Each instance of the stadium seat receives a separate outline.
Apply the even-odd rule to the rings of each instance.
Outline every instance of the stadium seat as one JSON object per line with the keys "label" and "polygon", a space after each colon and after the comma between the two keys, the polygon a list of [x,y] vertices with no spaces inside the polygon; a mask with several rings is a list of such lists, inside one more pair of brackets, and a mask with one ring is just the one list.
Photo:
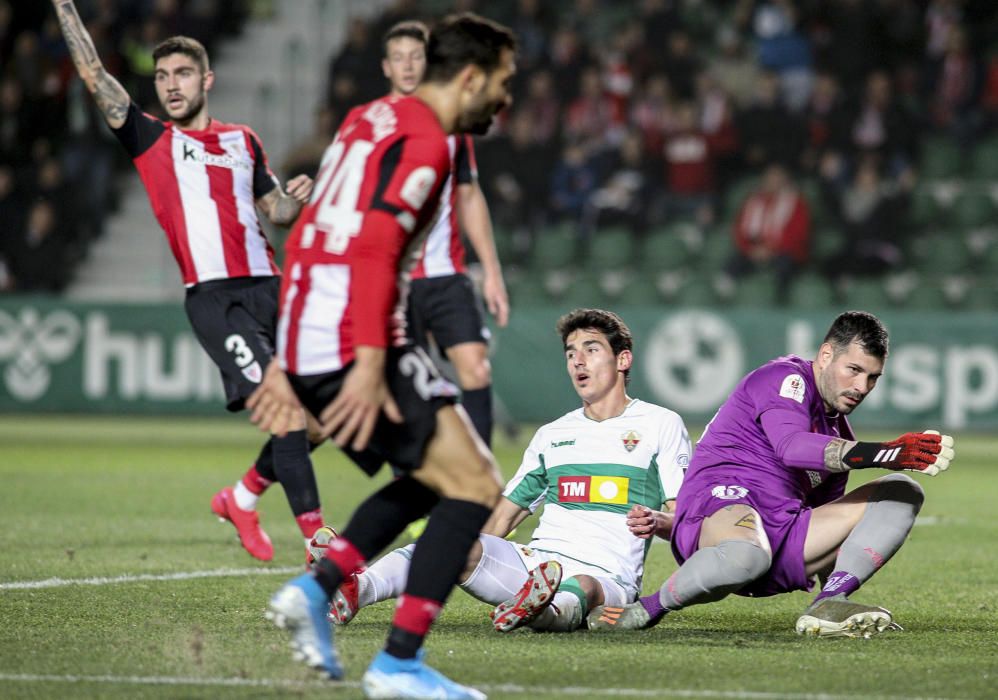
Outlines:
{"label": "stadium seat", "polygon": [[680,289],[675,305],[682,307],[712,307],[718,305],[718,299],[713,287],[711,279],[704,275],[694,274],[688,276],[685,282]]}
{"label": "stadium seat", "polygon": [[747,198],[749,194],[757,188],[759,184],[759,177],[750,176],[740,179],[732,184],[725,195],[724,209],[721,213],[722,217],[733,222],[741,206]]}
{"label": "stadium seat", "polygon": [[545,305],[549,300],[549,296],[545,287],[543,276],[534,274],[528,274],[524,271],[513,274],[506,270],[506,281],[513,308]]}
{"label": "stadium seat", "polygon": [[970,263],[969,254],[965,238],[956,231],[946,231],[920,236],[913,241],[911,247],[914,265],[919,272],[928,275],[958,274],[967,272]]}
{"label": "stadium seat", "polygon": [[497,253],[499,258],[504,264],[514,261],[516,257],[515,243],[514,238],[514,232],[508,229],[497,227],[493,227],[493,235]]}
{"label": "stadium seat", "polygon": [[713,227],[705,233],[703,247],[699,255],[699,259],[695,266],[705,273],[712,274],[724,268],[734,253],[735,247],[730,224],[720,224]]}
{"label": "stadium seat", "polygon": [[922,175],[927,178],[953,178],[963,176],[963,158],[958,147],[951,138],[938,136],[927,139],[924,143],[921,158],[919,162]]}
{"label": "stadium seat", "polygon": [[619,305],[629,307],[660,307],[664,302],[663,297],[656,285],[654,278],[647,274],[634,274],[630,278],[616,301]]}
{"label": "stadium seat", "polygon": [[875,314],[890,304],[884,288],[883,281],[876,278],[855,278],[848,281],[845,287],[845,294],[849,307],[868,311]]}
{"label": "stadium seat", "polygon": [[734,305],[742,307],[759,308],[771,307],[778,303],[776,292],[776,276],[771,270],[763,270],[747,275],[737,282],[737,292],[731,301]]}
{"label": "stadium seat", "polygon": [[976,178],[991,180],[998,180],[998,137],[991,137],[975,145],[971,157],[971,171]]}
{"label": "stadium seat", "polygon": [[942,290],[937,279],[927,276],[923,274],[919,282],[912,291],[907,300],[907,308],[914,310],[923,311],[943,309],[946,305]]}
{"label": "stadium seat", "polygon": [[640,248],[640,256],[637,262],[640,268],[651,273],[663,270],[672,270],[684,268],[690,263],[693,256],[691,252],[692,241],[699,240],[701,247],[703,237],[696,225],[686,222],[650,230]]}
{"label": "stadium seat", "polygon": [[831,227],[823,227],[812,232],[811,241],[811,259],[817,263],[824,261],[836,255],[841,252],[845,245],[845,237],[839,228]]}
{"label": "stadium seat", "polygon": [[825,205],[825,201],[822,195],[820,186],[814,179],[805,179],[800,181],[799,185],[802,193],[808,205],[810,213],[810,217],[812,226],[827,226],[832,222],[832,218]]}
{"label": "stadium seat", "polygon": [[996,215],[995,205],[989,193],[980,187],[966,189],[957,196],[947,218],[951,224],[964,228],[971,228],[994,224]]}
{"label": "stadium seat", "polygon": [[541,271],[568,266],[577,259],[580,247],[576,226],[573,222],[563,222],[544,229],[537,234],[531,255],[531,267],[535,270]]}
{"label": "stadium seat", "polygon": [[921,230],[926,230],[939,222],[942,211],[932,187],[927,184],[921,184],[915,188],[912,193],[909,214],[909,221],[915,227]]}
{"label": "stadium seat", "polygon": [[553,298],[561,303],[571,305],[571,307],[605,308],[613,305],[613,298],[605,292],[598,274],[584,271],[578,271],[571,275],[568,284],[560,294],[549,288],[549,292]]}
{"label": "stadium seat", "polygon": [[811,310],[826,309],[836,306],[832,288],[827,279],[817,273],[805,272],[798,275],[791,286],[789,303],[793,308]]}
{"label": "stadium seat", "polygon": [[630,229],[623,227],[601,228],[595,232],[587,255],[587,263],[591,269],[616,268],[633,265],[637,256],[635,242],[635,235]]}

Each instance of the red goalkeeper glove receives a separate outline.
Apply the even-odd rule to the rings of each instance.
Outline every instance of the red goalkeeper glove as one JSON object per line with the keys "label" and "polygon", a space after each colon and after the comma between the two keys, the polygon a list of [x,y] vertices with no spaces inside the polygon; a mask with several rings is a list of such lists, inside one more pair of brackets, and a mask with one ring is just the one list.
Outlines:
{"label": "red goalkeeper glove", "polygon": [[842,460],[849,469],[877,467],[894,470],[904,470],[915,471],[934,476],[948,468],[955,455],[952,437],[933,431],[927,431],[923,433],[907,433],[892,441],[886,442],[858,442],[844,454]]}

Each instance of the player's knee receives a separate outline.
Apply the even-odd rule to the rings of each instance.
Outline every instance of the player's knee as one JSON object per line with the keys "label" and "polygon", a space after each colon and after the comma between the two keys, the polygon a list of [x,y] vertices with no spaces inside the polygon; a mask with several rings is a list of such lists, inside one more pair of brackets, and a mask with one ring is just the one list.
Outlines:
{"label": "player's knee", "polygon": [[756,580],[768,571],[772,562],[771,552],[755,543],[744,540],[726,540],[716,545],[720,559],[724,564],[725,573],[730,577],[729,583],[733,585],[740,584],[744,585]]}
{"label": "player's knee", "polygon": [[921,508],[925,499],[925,493],[923,487],[915,480],[906,474],[895,473],[886,476],[878,480],[877,487],[869,500],[874,501],[892,501],[909,505],[913,508],[916,514]]}
{"label": "player's knee", "polygon": [[491,364],[487,357],[476,358],[461,365],[456,367],[459,382],[462,389],[466,391],[472,391],[485,388],[491,385]]}

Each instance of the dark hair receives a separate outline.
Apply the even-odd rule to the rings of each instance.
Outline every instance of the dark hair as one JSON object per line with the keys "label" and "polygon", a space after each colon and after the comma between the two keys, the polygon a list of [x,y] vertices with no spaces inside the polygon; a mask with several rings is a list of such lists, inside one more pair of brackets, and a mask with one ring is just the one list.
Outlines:
{"label": "dark hair", "polygon": [[395,24],[387,30],[382,39],[382,49],[383,57],[388,57],[388,43],[394,39],[405,38],[409,38],[421,42],[425,48],[429,41],[430,32],[426,24],[420,21],[412,20],[407,20]]}
{"label": "dark hair", "polygon": [[427,66],[424,78],[425,82],[447,82],[469,64],[476,65],[487,73],[494,71],[499,65],[502,49],[516,50],[516,40],[511,30],[500,24],[472,13],[462,13],[445,17],[431,31],[427,49]]}
{"label": "dark hair", "polygon": [[155,62],[164,57],[177,53],[185,55],[195,61],[203,74],[208,72],[209,66],[207,51],[201,42],[193,38],[185,36],[173,36],[162,41],[153,49],[152,57]]}
{"label": "dark hair", "polygon": [[[631,351],[633,347],[633,338],[630,330],[624,321],[615,313],[600,309],[576,309],[564,315],[557,321],[556,330],[562,339],[563,347],[569,335],[576,331],[581,329],[585,330],[590,329],[602,333],[606,338],[615,356],[619,356],[624,350]],[[623,370],[625,377],[625,383],[629,381],[629,375],[630,369]]]}
{"label": "dark hair", "polygon": [[832,345],[835,355],[845,351],[851,342],[856,342],[869,354],[880,359],[885,359],[889,351],[889,343],[888,332],[880,320],[871,313],[860,311],[847,311],[837,317],[829,329],[823,341]]}

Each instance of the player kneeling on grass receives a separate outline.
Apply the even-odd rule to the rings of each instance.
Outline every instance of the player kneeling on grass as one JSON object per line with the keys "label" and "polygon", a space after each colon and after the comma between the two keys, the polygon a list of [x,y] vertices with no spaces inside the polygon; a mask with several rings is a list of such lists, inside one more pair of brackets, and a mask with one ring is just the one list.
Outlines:
{"label": "player kneeling on grass", "polygon": [[590,629],[639,629],[657,624],[668,612],[721,599],[730,594],[765,596],[811,587],[815,574],[825,582],[821,592],[795,623],[797,632],[811,636],[868,637],[893,625],[889,611],[847,599],[897,552],[908,535],[925,497],[921,485],[905,474],[890,474],[845,493],[849,471],[872,467],[919,472],[931,476],[947,469],[954,457],[952,438],[931,431],[906,434],[890,442],[857,442],[846,417],[874,388],[883,371],[888,351],[888,333],[879,320],[869,313],[854,311],[837,316],[812,362],[795,356],[781,357],[746,375],[716,414],[703,434],[677,499],[671,546],[680,566],[658,591],[630,605],[598,607],[587,619]]}
{"label": "player kneeling on grass", "polygon": [[[583,308],[563,316],[556,325],[563,342],[568,374],[583,406],[540,428],[530,442],[519,468],[470,553],[460,584],[468,593],[496,607],[492,614],[495,629],[506,632],[524,626],[539,630],[570,631],[583,626],[587,610],[598,605],[621,605],[637,599],[648,545],[641,538],[670,535],[672,516],[657,510],[676,496],[691,449],[683,420],[673,411],[628,396],[625,391],[632,362],[632,338],[629,329],[615,313]],[[337,591],[329,614],[336,623],[346,624],[360,607],[402,595],[415,545],[391,552]],[[544,509],[529,547],[502,539],[543,503]]]}

